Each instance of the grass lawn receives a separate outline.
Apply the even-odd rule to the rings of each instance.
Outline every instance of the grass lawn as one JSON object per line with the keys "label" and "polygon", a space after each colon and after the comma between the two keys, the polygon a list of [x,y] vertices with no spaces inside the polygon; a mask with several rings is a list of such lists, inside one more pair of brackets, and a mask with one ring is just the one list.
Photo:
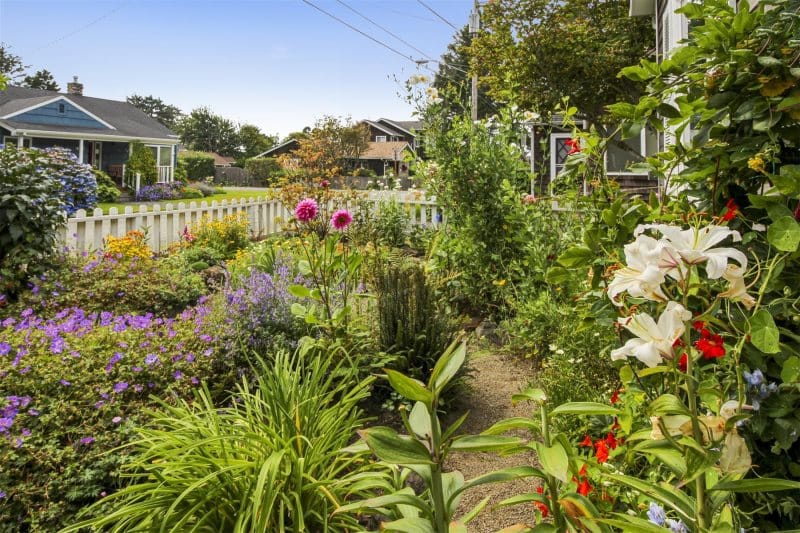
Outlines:
{"label": "grass lawn", "polygon": [[152,210],[152,206],[156,204],[163,206],[170,203],[176,206],[182,202],[188,205],[192,200],[198,204],[204,201],[209,204],[213,201],[248,199],[252,197],[256,198],[259,196],[264,197],[269,189],[263,189],[249,188],[245,190],[234,188],[225,190],[224,194],[216,194],[202,198],[173,200],[154,202],[103,203],[99,203],[98,207],[103,209],[104,214],[108,214],[110,208],[116,207],[122,214],[127,206],[133,207],[134,211],[138,211],[140,205],[148,205],[148,210]]}

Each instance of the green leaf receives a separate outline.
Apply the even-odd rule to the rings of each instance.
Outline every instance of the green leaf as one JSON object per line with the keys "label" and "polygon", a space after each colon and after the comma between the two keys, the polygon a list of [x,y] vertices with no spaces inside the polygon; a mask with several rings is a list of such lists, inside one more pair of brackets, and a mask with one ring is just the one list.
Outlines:
{"label": "green leaf", "polygon": [[447,349],[437,362],[431,374],[429,383],[432,384],[431,388],[440,393],[448,383],[458,372],[465,360],[466,356],[466,343],[456,339]]}
{"label": "green leaf", "polygon": [[311,274],[311,269],[310,262],[307,260],[300,260],[298,263],[298,272],[304,276]]}
{"label": "green leaf", "polygon": [[784,479],[762,478],[746,479],[723,481],[713,486],[708,490],[717,491],[722,491],[742,493],[761,492],[769,492],[789,490],[800,490],[800,482]]}
{"label": "green leaf", "polygon": [[419,509],[423,512],[425,516],[431,517],[431,512],[430,508],[426,502],[420,498],[412,494],[408,493],[404,490],[391,494],[368,499],[339,507],[334,512],[334,514],[363,510],[369,510],[384,507],[399,505],[408,505]]}
{"label": "green leaf", "polygon": [[451,445],[451,450],[457,451],[485,452],[490,451],[503,451],[524,444],[524,440],[517,437],[486,435],[468,435],[455,438]]}
{"label": "green leaf", "polygon": [[288,292],[293,295],[300,298],[308,298],[311,294],[311,290],[307,287],[303,285],[292,285],[288,287]]}
{"label": "green leaf", "polygon": [[751,329],[750,334],[751,343],[759,350],[764,353],[770,354],[779,353],[779,346],[780,334],[771,314],[766,309],[760,309],[750,318],[750,325]]}
{"label": "green leaf", "polygon": [[650,405],[650,411],[652,415],[658,416],[676,414],[689,416],[690,413],[682,401],[672,394],[664,394],[654,400]]}
{"label": "green leaf", "polygon": [[307,313],[307,308],[301,304],[297,303],[293,303],[290,308],[292,314],[297,317],[305,317]]}
{"label": "green leaf", "polygon": [[791,216],[785,216],[773,222],[769,227],[767,234],[768,242],[778,250],[788,252],[795,252],[800,244],[800,224]]}
{"label": "green leaf", "polygon": [[413,517],[409,518],[404,518],[389,522],[382,523],[381,531],[393,533],[436,533],[433,523],[428,519],[417,517]]}
{"label": "green leaf", "polygon": [[622,531],[634,533],[664,533],[665,529],[649,521],[638,517],[625,515],[616,512],[617,519],[611,518],[602,518],[597,520],[598,522],[615,527]]}
{"label": "green leaf", "polygon": [[559,266],[551,266],[547,271],[545,276],[545,280],[548,284],[555,285],[559,285],[566,282],[570,279],[570,272],[564,268]]}
{"label": "green leaf", "polygon": [[527,429],[532,431],[538,429],[538,425],[533,419],[522,417],[514,417],[502,420],[494,424],[489,428],[482,432],[483,435],[493,435],[505,433],[507,431],[515,429]]}
{"label": "green leaf", "polygon": [[544,494],[538,493],[522,493],[506,499],[498,503],[497,506],[499,507],[516,505],[526,503],[536,502],[548,504],[548,498]]}
{"label": "green leaf", "polygon": [[430,415],[426,406],[423,402],[417,401],[414,405],[409,416],[409,423],[412,429],[417,436],[423,439],[429,439],[432,434],[432,425]]}
{"label": "green leaf", "polygon": [[776,111],[782,111],[789,108],[800,105],[800,95],[796,95],[794,96],[790,96],[782,99],[780,103],[776,107]]}
{"label": "green leaf", "polygon": [[433,394],[427,389],[423,383],[419,381],[404,375],[396,370],[388,369],[384,369],[388,380],[394,390],[399,394],[405,398],[413,401],[422,402],[429,407],[433,400]]}
{"label": "green leaf", "polygon": [[784,362],[781,374],[781,380],[785,383],[792,383],[800,381],[800,358],[796,356],[791,356]]}
{"label": "green leaf", "polygon": [[398,435],[394,430],[384,427],[375,427],[359,431],[359,435],[365,440],[372,451],[380,459],[391,464],[432,464],[429,451],[423,444],[409,437]]}
{"label": "green leaf", "polygon": [[537,388],[530,388],[519,393],[512,395],[512,402],[515,404],[521,401],[543,402],[547,400],[545,392],[541,389]]}
{"label": "green leaf", "polygon": [[770,56],[758,56],[757,61],[761,66],[768,67],[777,67],[783,65],[783,61],[774,57]]}
{"label": "green leaf", "polygon": [[622,411],[612,406],[604,404],[592,402],[571,402],[557,406],[551,411],[551,415],[573,414],[574,415],[619,415]]}
{"label": "green leaf", "polygon": [[557,442],[552,446],[548,447],[539,442],[535,442],[534,445],[541,465],[544,472],[565,483],[569,481],[569,460],[567,452],[561,444]]}
{"label": "green leaf", "polygon": [[544,474],[541,470],[528,466],[520,466],[516,467],[511,467],[500,470],[487,473],[471,480],[466,483],[451,496],[451,499],[463,492],[474,487],[491,483],[505,482],[527,477],[535,477],[544,478]]}
{"label": "green leaf", "polygon": [[587,247],[580,246],[576,246],[568,249],[558,257],[557,262],[563,266],[569,268],[574,268],[580,266],[587,266],[595,256],[595,253]]}
{"label": "green leaf", "polygon": [[487,496],[461,517],[461,521],[466,524],[476,518],[488,504],[492,496]]}
{"label": "green leaf", "polygon": [[681,491],[671,486],[662,486],[630,476],[614,474],[604,474],[604,477],[611,480],[639,491],[643,494],[667,507],[671,508],[681,515],[681,519],[685,522],[691,521],[694,516],[694,502],[691,498]]}
{"label": "green leaf", "polygon": [[[770,179],[781,194],[794,198],[800,197],[800,165],[782,165],[778,175],[770,174]],[[783,202],[786,200],[776,196],[771,196],[775,201]],[[777,221],[777,218],[772,219]],[[792,214],[790,211],[788,214]]]}

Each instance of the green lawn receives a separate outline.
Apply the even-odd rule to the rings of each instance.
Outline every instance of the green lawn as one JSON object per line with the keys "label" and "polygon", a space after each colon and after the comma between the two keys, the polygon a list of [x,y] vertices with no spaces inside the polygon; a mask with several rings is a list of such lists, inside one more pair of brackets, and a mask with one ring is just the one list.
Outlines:
{"label": "green lawn", "polygon": [[158,204],[164,206],[170,203],[174,206],[182,202],[188,204],[193,201],[199,203],[204,201],[210,204],[213,200],[219,202],[223,200],[227,200],[256,198],[259,196],[264,197],[269,189],[257,189],[253,188],[248,190],[232,189],[225,189],[225,193],[208,196],[201,199],[187,199],[163,201],[157,202],[99,203],[98,207],[103,209],[104,214],[108,214],[110,208],[116,207],[122,214],[127,206],[133,207],[134,211],[138,211],[140,205],[148,205],[148,210],[152,210],[152,206]]}

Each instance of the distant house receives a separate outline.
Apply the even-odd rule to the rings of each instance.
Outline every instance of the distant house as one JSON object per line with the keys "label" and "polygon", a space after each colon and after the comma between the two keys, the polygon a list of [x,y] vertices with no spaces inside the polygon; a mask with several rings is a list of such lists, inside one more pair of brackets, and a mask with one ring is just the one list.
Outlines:
{"label": "distant house", "polygon": [[180,149],[178,152],[178,157],[180,157],[184,154],[195,154],[208,156],[214,158],[214,166],[218,168],[232,167],[236,162],[236,158],[228,156],[223,156],[215,152],[192,151],[190,150]]}
{"label": "distant house", "polygon": [[298,141],[294,138],[290,138],[282,143],[278,144],[259,154],[253,157],[259,158],[277,157],[295,150],[299,147]]}
{"label": "distant house", "polygon": [[177,135],[142,111],[126,102],[83,96],[83,86],[76,77],[68,86],[67,93],[11,86],[0,92],[0,138],[3,144],[24,147],[46,148],[57,146],[69,149],[82,161],[106,172],[113,177],[122,178],[131,149],[131,142],[141,142],[153,152],[158,168],[158,182],[173,182],[177,148],[179,140]]}

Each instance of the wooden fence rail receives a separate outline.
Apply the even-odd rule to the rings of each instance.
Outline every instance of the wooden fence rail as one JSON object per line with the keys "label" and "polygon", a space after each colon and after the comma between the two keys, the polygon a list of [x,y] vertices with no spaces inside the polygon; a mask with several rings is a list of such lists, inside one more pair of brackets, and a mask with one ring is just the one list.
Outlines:
{"label": "wooden fence rail", "polygon": [[[104,214],[102,209],[96,209],[90,214],[80,209],[67,222],[62,235],[63,244],[77,253],[88,252],[102,249],[105,238],[110,235],[120,237],[132,230],[141,230],[147,233],[149,246],[157,253],[167,250],[170,245],[180,240],[180,235],[186,227],[196,223],[204,217],[214,220],[246,212],[252,236],[262,237],[278,233],[282,230],[282,225],[291,218],[292,212],[276,199],[253,198],[209,203],[205,201],[173,204],[133,207],[128,205],[121,214],[117,208],[111,208],[108,214]],[[436,226],[444,220],[441,211],[434,201],[407,195],[372,194],[364,197],[373,209],[379,209],[380,203],[393,199],[405,207],[410,224]]]}

